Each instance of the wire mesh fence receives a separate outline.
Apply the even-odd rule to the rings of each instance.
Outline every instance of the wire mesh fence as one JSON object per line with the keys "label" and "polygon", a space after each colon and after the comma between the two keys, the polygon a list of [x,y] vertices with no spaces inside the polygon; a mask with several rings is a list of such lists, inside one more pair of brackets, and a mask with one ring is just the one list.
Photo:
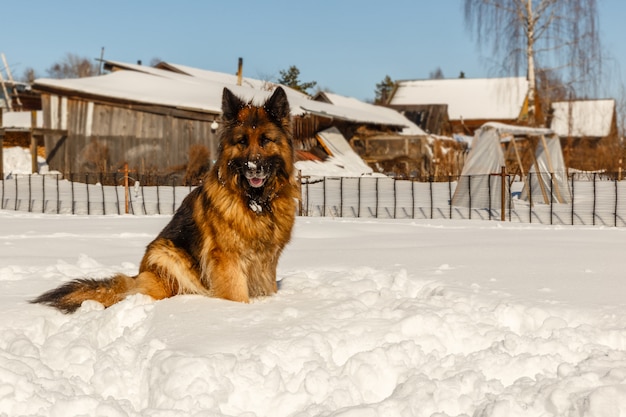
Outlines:
{"label": "wire mesh fence", "polygon": [[[422,182],[381,177],[334,177],[302,178],[299,215],[363,218],[406,219],[476,219],[560,225],[596,225],[620,227],[626,226],[626,181],[620,181],[617,175],[603,174],[574,174],[557,184],[549,174],[530,174],[524,178],[497,175],[435,178]],[[169,177],[155,177],[142,181],[131,179],[126,187],[124,174],[111,174],[74,174],[64,179],[59,175],[14,174],[0,182],[0,209],[39,213],[109,215],[133,214],[138,215],[172,215],[195,186],[181,186]],[[543,176],[543,186],[532,189],[533,175]]]}

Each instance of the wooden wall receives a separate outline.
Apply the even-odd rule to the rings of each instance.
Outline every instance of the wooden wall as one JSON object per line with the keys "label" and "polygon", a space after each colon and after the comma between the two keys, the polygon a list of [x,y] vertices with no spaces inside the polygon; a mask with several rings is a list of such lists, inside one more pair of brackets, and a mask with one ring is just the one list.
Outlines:
{"label": "wooden wall", "polygon": [[72,172],[114,172],[128,163],[130,169],[142,174],[158,174],[167,175],[184,170],[189,160],[189,149],[194,145],[203,145],[209,150],[209,159],[214,159],[217,152],[217,134],[210,127],[216,115],[210,118],[205,115],[198,116],[205,120],[193,119],[195,115],[182,112],[172,112],[157,106],[153,109],[125,104],[94,102],[79,98],[62,98],[49,94],[43,94],[42,99],[47,159],[51,170],[57,170],[65,174]]}

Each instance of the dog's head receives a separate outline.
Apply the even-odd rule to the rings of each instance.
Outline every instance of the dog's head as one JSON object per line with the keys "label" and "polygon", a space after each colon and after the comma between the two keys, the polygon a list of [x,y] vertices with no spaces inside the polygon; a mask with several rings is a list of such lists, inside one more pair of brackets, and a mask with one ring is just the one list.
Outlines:
{"label": "dog's head", "polygon": [[219,170],[220,180],[226,185],[239,189],[250,200],[260,204],[267,204],[273,197],[281,186],[290,180],[293,172],[293,148],[291,128],[290,110],[286,94],[280,86],[260,107],[242,100],[225,87],[222,102],[222,128],[220,132],[220,145],[217,163]]}

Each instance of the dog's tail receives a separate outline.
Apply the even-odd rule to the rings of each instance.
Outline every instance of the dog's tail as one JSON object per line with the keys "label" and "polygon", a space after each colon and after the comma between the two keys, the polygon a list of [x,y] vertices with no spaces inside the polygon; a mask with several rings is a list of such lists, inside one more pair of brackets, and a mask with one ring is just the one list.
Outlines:
{"label": "dog's tail", "polygon": [[119,274],[109,278],[99,280],[86,278],[73,280],[47,292],[34,299],[30,303],[39,303],[54,307],[65,313],[71,313],[77,310],[84,301],[91,300],[97,301],[107,307],[121,301],[129,295],[139,293],[143,293],[157,299],[161,299],[169,296],[161,284],[156,281],[153,274],[144,272],[135,277]]}

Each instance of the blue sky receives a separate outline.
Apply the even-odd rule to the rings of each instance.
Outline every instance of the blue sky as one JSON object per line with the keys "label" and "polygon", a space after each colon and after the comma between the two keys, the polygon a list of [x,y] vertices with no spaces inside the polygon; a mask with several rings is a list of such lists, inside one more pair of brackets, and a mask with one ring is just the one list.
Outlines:
{"label": "blue sky", "polygon": [[[1,9],[13,11],[2,20],[0,49],[6,56],[14,76],[21,77],[28,66],[34,68],[40,78],[47,76],[46,69],[69,53],[92,58],[98,58],[103,46],[105,59],[135,63],[138,59],[148,65],[153,58],[216,71],[235,73],[239,56],[244,59],[244,76],[263,79],[276,79],[281,71],[294,64],[299,68],[301,81],[317,81],[319,86],[339,94],[365,99],[373,99],[376,84],[389,74],[394,80],[427,78],[438,66],[448,78],[457,77],[462,70],[470,78],[499,76],[498,63],[487,50],[481,51],[465,27],[461,0],[398,0],[376,1],[350,0],[321,0],[310,2],[280,0],[252,1],[168,1],[156,0],[146,1],[112,0],[95,2],[67,0],[50,1],[34,0],[24,3],[0,0]],[[600,95],[617,97],[617,85],[626,81],[626,32],[623,21],[626,14],[626,0],[598,0],[601,38],[605,49],[612,59],[605,66],[608,75]]]}

